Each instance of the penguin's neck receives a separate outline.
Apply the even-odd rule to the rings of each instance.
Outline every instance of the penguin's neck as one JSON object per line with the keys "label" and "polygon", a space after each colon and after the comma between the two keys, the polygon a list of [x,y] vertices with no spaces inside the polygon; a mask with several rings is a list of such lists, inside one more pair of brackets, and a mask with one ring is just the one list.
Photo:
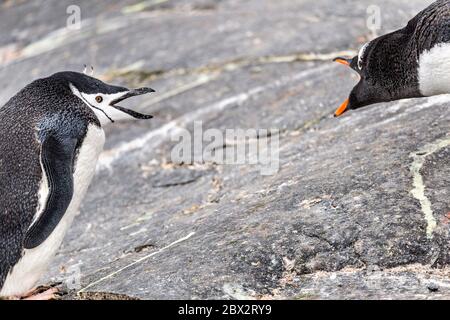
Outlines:
{"label": "penguin's neck", "polygon": [[433,49],[424,52],[420,55],[418,77],[421,95],[430,96],[444,94],[450,94],[450,43],[441,43],[431,48]]}

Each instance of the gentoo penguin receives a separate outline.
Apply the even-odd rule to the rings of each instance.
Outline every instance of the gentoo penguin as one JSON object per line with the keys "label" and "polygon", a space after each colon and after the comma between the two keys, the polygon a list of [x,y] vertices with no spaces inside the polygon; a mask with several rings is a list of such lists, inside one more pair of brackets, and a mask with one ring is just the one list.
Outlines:
{"label": "gentoo penguin", "polygon": [[405,28],[399,30],[375,39],[362,46],[358,55],[351,59],[347,59],[339,57],[334,60],[340,63],[349,66],[359,74],[361,78],[359,82],[352,90],[349,97],[335,112],[335,116],[339,116],[348,110],[355,109],[377,103],[409,98],[423,97],[450,93],[450,0],[439,0],[429,6],[410,21]]}
{"label": "gentoo penguin", "polygon": [[37,80],[28,85],[7,102],[0,110],[0,296],[21,298],[32,295],[32,289],[43,274],[62,241],[65,234],[78,210],[93,176],[98,157],[103,148],[105,138],[102,126],[115,120],[130,119],[149,119],[153,116],[141,114],[117,105],[127,98],[153,92],[149,87],[131,90],[124,87],[109,85],[99,80],[84,74],[75,72],[59,72],[47,78]]}

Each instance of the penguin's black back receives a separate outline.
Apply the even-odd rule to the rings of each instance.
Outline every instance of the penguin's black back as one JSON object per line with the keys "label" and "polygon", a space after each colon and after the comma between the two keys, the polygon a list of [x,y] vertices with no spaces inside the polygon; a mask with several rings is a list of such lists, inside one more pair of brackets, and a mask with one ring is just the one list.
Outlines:
{"label": "penguin's black back", "polygon": [[436,44],[443,43],[450,43],[450,0],[438,0],[422,11],[408,23],[404,30],[405,34],[412,34],[411,43],[415,50],[414,50],[417,54],[417,59],[425,51],[431,50]]}
{"label": "penguin's black back", "polygon": [[3,285],[7,275],[20,258],[22,254],[24,237],[33,220],[39,204],[38,192],[42,181],[43,173],[41,168],[40,155],[42,137],[50,132],[54,135],[70,135],[78,138],[81,143],[89,124],[100,125],[94,113],[79,99],[72,93],[68,84],[57,77],[50,77],[35,81],[24,88],[0,108],[0,290]]}

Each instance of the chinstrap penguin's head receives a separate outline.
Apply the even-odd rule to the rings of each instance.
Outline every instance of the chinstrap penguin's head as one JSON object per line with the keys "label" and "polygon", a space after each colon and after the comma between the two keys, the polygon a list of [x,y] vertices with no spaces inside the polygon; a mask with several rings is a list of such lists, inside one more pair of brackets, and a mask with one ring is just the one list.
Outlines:
{"label": "chinstrap penguin's head", "polygon": [[139,119],[151,119],[152,115],[146,115],[117,105],[121,102],[129,98],[155,92],[155,90],[146,87],[137,89],[129,89],[124,87],[111,85],[105,83],[97,79],[83,73],[73,72],[61,72],[51,76],[67,83],[72,93],[80,99],[94,112],[102,125],[122,120]]}

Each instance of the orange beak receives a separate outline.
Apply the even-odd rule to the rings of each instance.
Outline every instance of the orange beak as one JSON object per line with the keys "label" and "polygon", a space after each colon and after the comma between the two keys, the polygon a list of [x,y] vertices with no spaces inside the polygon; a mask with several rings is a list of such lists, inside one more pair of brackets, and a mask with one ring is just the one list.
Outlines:
{"label": "orange beak", "polygon": [[347,109],[349,103],[349,99],[346,99],[342,105],[337,109],[334,115],[336,117],[338,117],[342,115]]}
{"label": "orange beak", "polygon": [[333,61],[344,65],[346,66],[350,66],[350,61],[346,59],[338,57],[339,58],[335,58]]}
{"label": "orange beak", "polygon": [[[340,116],[347,111],[347,110],[349,103],[349,99],[346,99],[336,111],[334,115],[335,117],[339,117]],[[333,60],[333,61],[349,67],[351,66],[351,59],[347,59],[339,57],[338,57]]]}

